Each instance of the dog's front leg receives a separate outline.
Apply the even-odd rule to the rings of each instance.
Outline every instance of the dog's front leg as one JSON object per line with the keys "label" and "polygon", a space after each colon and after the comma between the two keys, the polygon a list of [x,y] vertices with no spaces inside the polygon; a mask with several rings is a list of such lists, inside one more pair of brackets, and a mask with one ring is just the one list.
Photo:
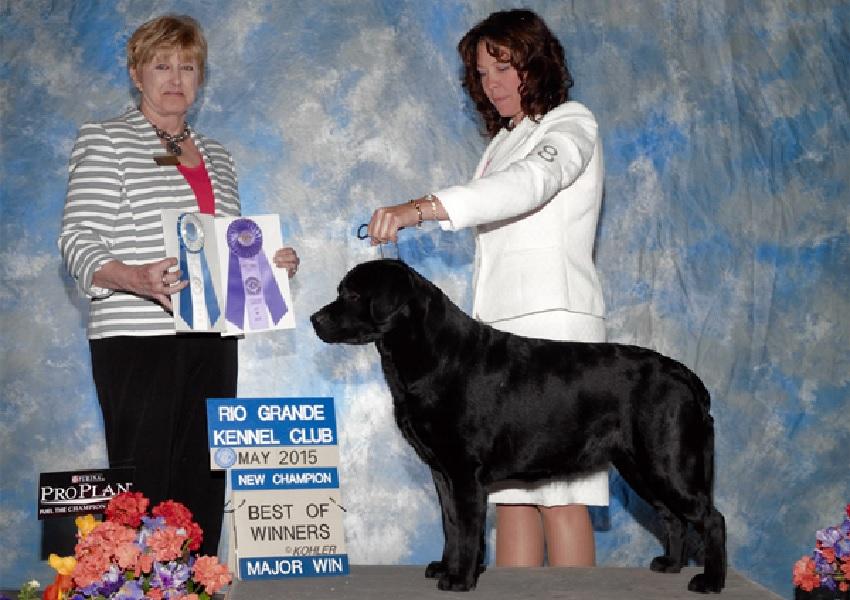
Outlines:
{"label": "dog's front leg", "polygon": [[444,531],[446,535],[443,566],[447,570],[439,577],[438,588],[442,590],[455,591],[467,591],[475,588],[483,559],[483,547],[482,543],[486,513],[486,491],[473,475],[453,476],[449,481],[449,493],[444,503]]}
{"label": "dog's front leg", "polygon": [[[452,508],[451,497],[448,479],[437,471],[431,470],[440,503],[444,536],[444,545],[441,560],[431,562],[427,565],[425,574],[426,578],[438,579],[448,572],[447,565],[458,560],[457,554],[458,550],[456,543],[458,536],[454,531],[456,519],[453,512],[446,513]],[[485,538],[483,527],[479,541],[479,561],[476,576],[480,576],[487,569],[484,559],[486,553]],[[451,546],[449,540],[452,540]]]}
{"label": "dog's front leg", "polygon": [[455,527],[456,517],[452,511],[451,492],[448,479],[439,471],[432,468],[431,472],[441,509],[441,517],[444,536],[444,545],[441,560],[431,562],[426,568],[425,577],[430,578],[440,578],[447,573],[447,565],[457,561],[457,548],[456,543],[457,537],[451,529]]}
{"label": "dog's front leg", "polygon": [[[456,527],[456,517],[451,510],[453,504],[451,500],[451,493],[448,479],[439,471],[432,469],[432,475],[440,504],[442,524],[444,536],[444,545],[441,560],[431,562],[427,565],[425,573],[426,578],[439,579],[447,572],[447,565],[458,560],[456,540],[459,538],[452,528]],[[479,554],[480,560],[477,570],[477,576],[487,569],[483,561],[485,554],[484,532],[482,528],[479,544],[480,548]]]}

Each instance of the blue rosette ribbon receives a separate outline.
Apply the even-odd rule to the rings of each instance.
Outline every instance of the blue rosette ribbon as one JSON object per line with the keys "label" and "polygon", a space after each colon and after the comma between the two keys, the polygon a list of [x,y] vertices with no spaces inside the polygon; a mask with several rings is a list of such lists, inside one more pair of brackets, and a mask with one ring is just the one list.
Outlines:
{"label": "blue rosette ribbon", "polygon": [[199,329],[207,329],[213,327],[221,313],[213,285],[212,278],[204,251],[204,232],[201,221],[195,213],[184,213],[179,216],[177,223],[177,231],[179,243],[179,267],[184,276],[189,278],[189,284],[179,292],[180,314],[190,329],[194,329],[195,303],[201,301],[205,305],[209,322],[209,327],[199,325]]}
{"label": "blue rosette ribbon", "polygon": [[[262,246],[263,239],[262,230],[256,222],[248,218],[235,219],[228,227],[226,237],[229,253],[227,297],[225,316],[228,321],[243,330],[249,329],[256,330],[269,328],[268,316],[276,326],[288,311],[287,307]],[[248,320],[247,327],[245,323],[246,313]]]}

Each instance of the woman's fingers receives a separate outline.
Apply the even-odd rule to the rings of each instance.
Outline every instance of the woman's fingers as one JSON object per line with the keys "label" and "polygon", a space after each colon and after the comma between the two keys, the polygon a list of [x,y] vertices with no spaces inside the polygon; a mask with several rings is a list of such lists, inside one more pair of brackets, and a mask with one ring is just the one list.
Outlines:
{"label": "woman's fingers", "polygon": [[300,264],[300,259],[294,249],[290,247],[285,247],[278,250],[273,257],[273,261],[278,268],[287,269],[289,277],[292,277],[297,271]]}

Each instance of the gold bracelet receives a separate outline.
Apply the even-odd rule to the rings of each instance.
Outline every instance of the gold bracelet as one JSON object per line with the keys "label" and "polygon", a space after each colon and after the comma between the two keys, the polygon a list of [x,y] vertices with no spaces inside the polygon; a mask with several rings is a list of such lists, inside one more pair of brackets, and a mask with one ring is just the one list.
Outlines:
{"label": "gold bracelet", "polygon": [[436,222],[438,219],[436,204],[436,197],[431,192],[425,196],[425,199],[430,201],[433,217]]}
{"label": "gold bracelet", "polygon": [[417,199],[413,199],[409,202],[413,204],[418,216],[417,227],[421,227],[423,222],[423,214],[419,203]]}

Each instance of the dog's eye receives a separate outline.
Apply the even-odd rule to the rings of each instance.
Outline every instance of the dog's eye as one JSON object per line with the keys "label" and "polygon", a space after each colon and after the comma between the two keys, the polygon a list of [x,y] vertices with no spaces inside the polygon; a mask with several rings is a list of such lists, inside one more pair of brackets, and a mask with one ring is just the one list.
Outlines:
{"label": "dog's eye", "polygon": [[343,299],[347,301],[354,302],[358,302],[361,296],[357,293],[352,291],[347,291],[342,294]]}

